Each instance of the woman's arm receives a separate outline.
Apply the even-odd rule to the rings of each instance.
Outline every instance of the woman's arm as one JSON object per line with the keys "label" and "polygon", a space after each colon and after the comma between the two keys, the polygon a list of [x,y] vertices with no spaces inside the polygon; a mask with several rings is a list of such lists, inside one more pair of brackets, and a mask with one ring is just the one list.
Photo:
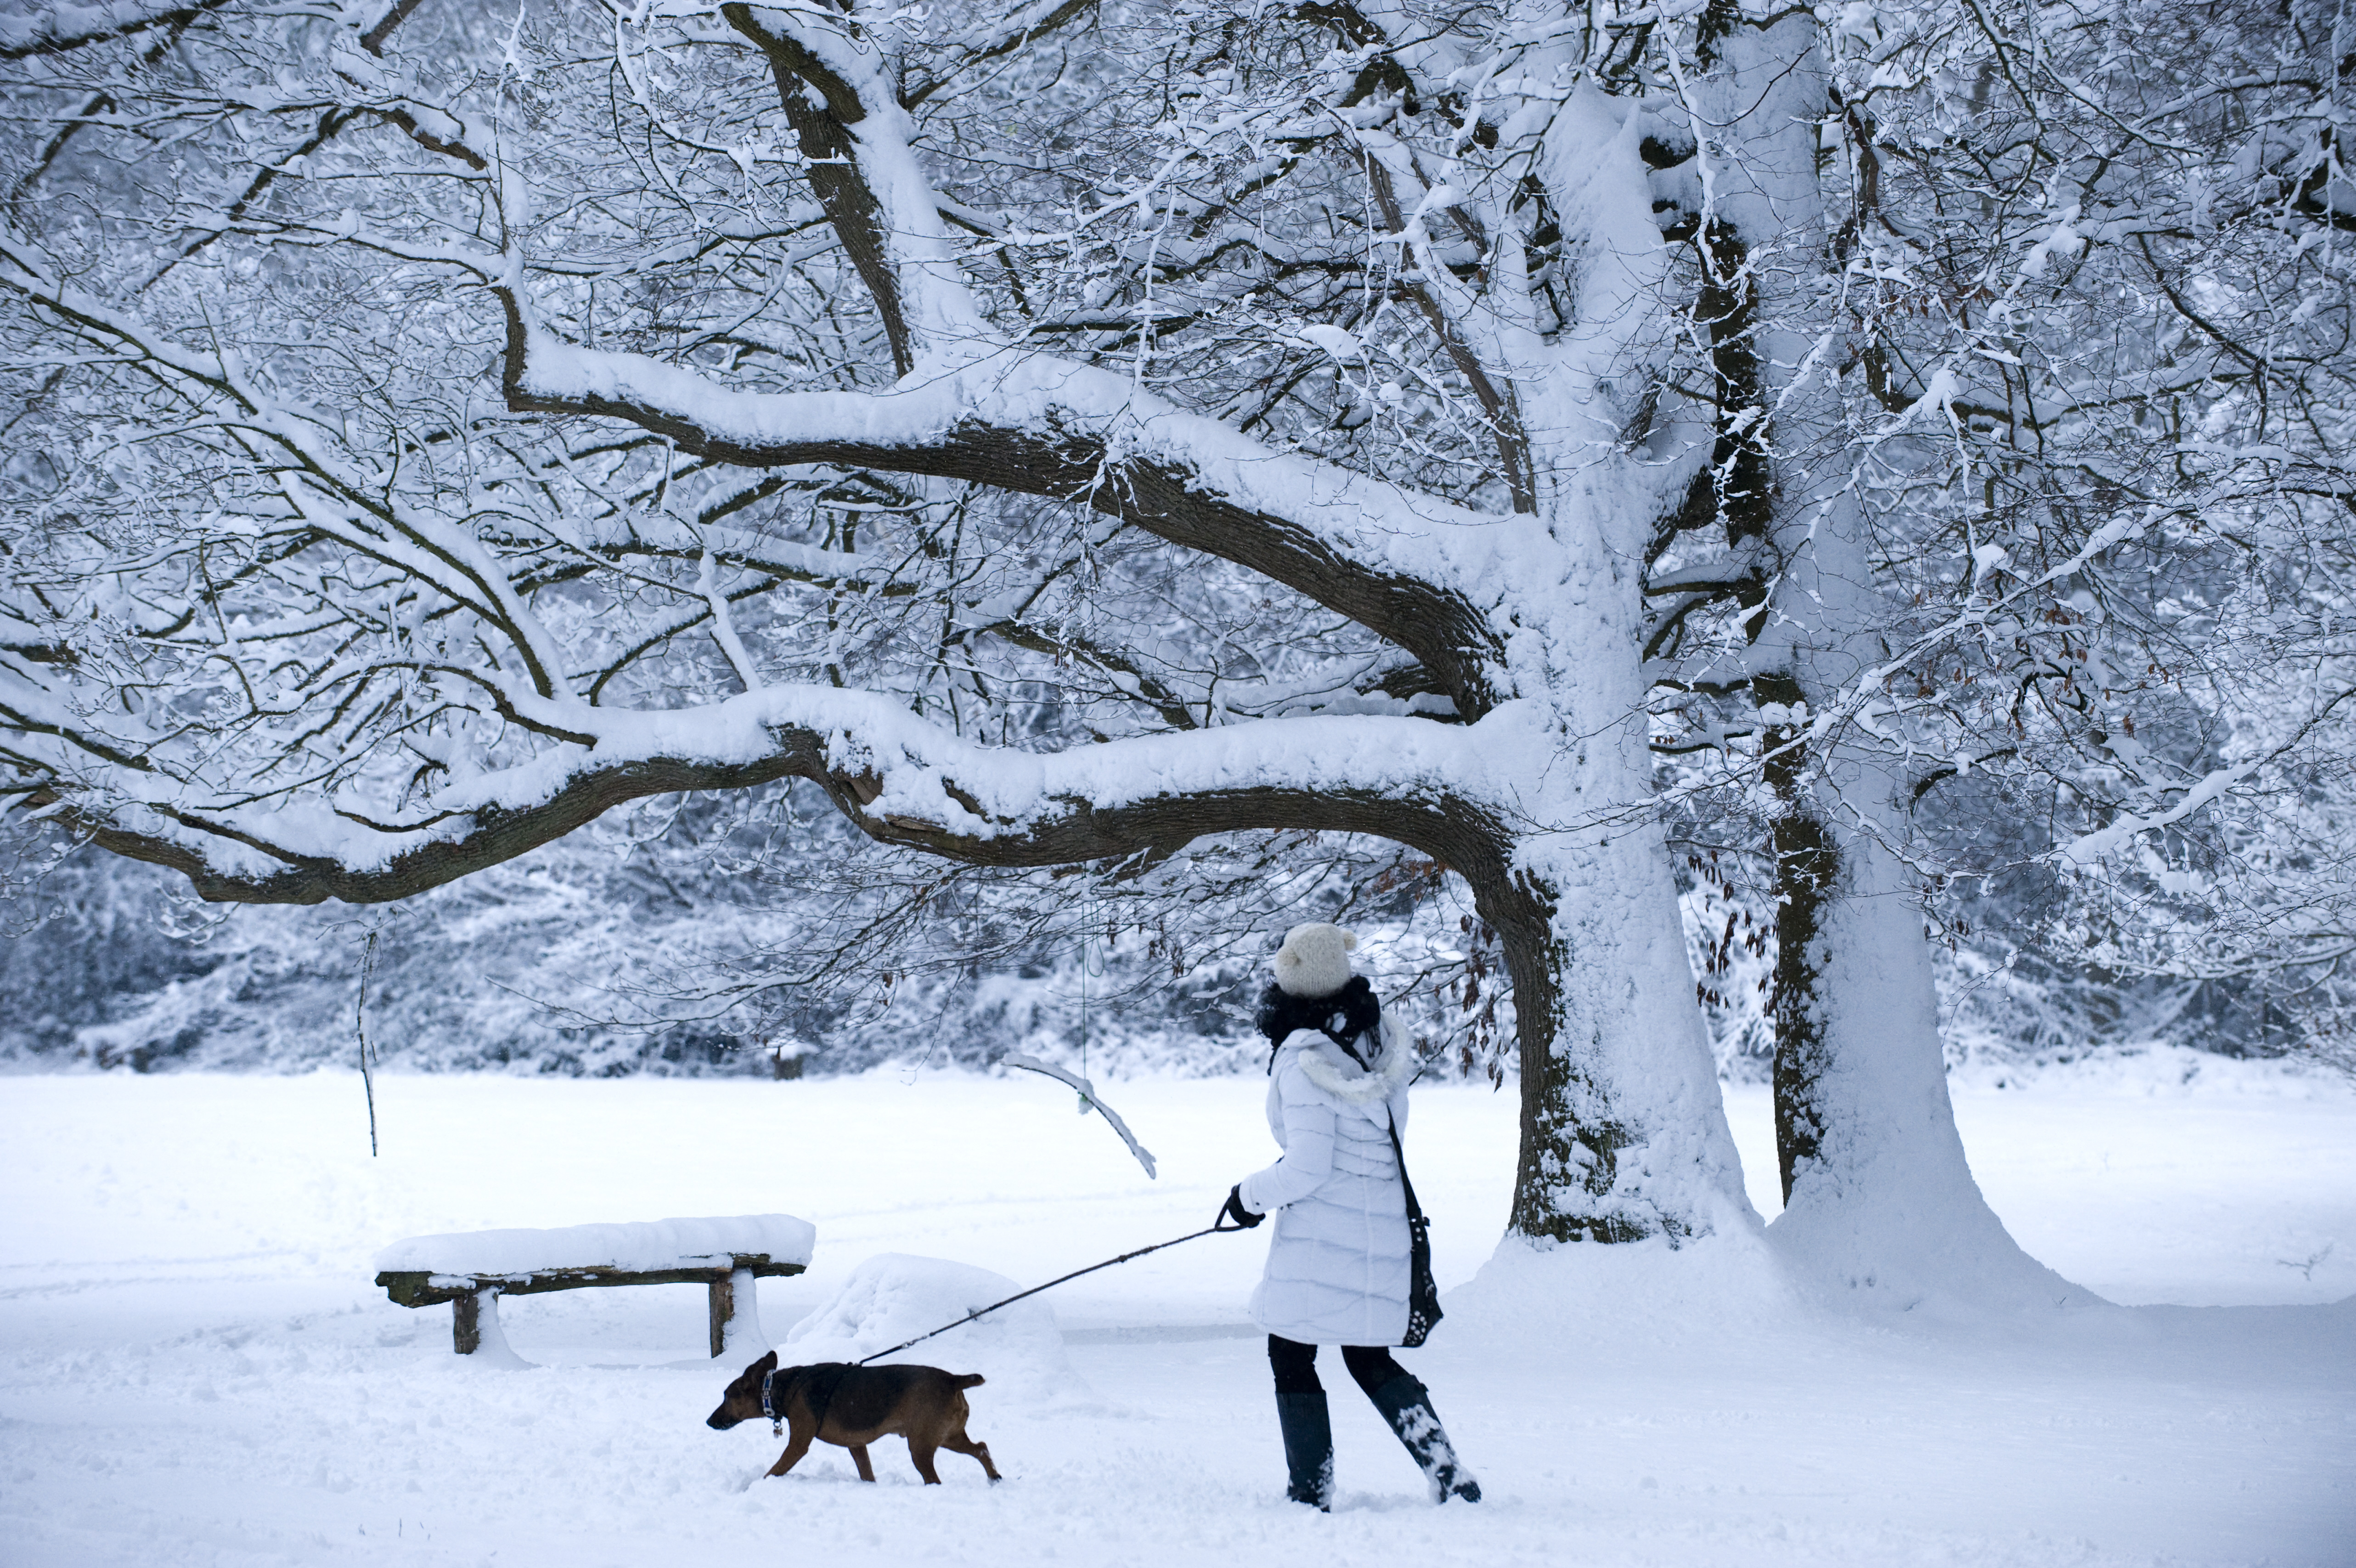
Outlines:
{"label": "woman's arm", "polygon": [[1243,1206],[1256,1213],[1264,1213],[1303,1198],[1322,1186],[1331,1174],[1335,1133],[1335,1111],[1295,1067],[1288,1066],[1279,1083],[1285,1133],[1285,1153],[1277,1163],[1245,1178],[1238,1186]]}

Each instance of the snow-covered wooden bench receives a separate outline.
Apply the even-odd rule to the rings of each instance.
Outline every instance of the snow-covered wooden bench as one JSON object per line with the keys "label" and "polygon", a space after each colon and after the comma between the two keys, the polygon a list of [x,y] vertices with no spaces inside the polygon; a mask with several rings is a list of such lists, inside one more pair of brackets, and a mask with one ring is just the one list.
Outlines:
{"label": "snow-covered wooden bench", "polygon": [[752,1281],[804,1272],[815,1244],[811,1223],[785,1214],[594,1225],[546,1230],[505,1230],[415,1237],[395,1243],[378,1253],[376,1282],[396,1304],[413,1309],[449,1302],[453,1306],[455,1353],[474,1354],[483,1343],[487,1326],[495,1344],[504,1344],[496,1316],[498,1296],[575,1289],[700,1282],[708,1287],[711,1354],[721,1357],[745,1328],[759,1336]]}

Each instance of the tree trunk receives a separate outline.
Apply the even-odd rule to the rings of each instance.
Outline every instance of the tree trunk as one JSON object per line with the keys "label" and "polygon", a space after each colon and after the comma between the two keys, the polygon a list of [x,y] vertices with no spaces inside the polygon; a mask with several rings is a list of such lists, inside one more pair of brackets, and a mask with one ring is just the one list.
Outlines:
{"label": "tree trunk", "polygon": [[1515,988],[1521,1066],[1521,1137],[1511,1229],[1522,1236],[1557,1240],[1631,1241],[1658,1235],[1674,1247],[1689,1239],[1760,1223],[1746,1197],[1686,958],[1664,846],[1656,830],[1631,830],[1622,838],[1590,845],[1590,874],[1559,894],[1530,875],[1519,879],[1510,913],[1483,898],[1483,915],[1500,929]]}
{"label": "tree trunk", "polygon": [[[1665,838],[1656,813],[1641,668],[1628,651],[1640,646],[1644,610],[1631,510],[1608,487],[1590,481],[1591,456],[1563,454],[1548,468],[1572,479],[1549,486],[1552,533],[1562,562],[1556,633],[1579,644],[1551,649],[1528,683],[1546,682],[1517,747],[1522,828],[1472,879],[1483,917],[1501,932],[1515,991],[1523,1102],[1512,1230],[1530,1239],[1619,1242],[1660,1236],[1671,1245],[1727,1230],[1755,1230],[1761,1221],[1746,1197],[1685,946]],[[1549,420],[1573,439],[1582,424]]]}
{"label": "tree trunk", "polygon": [[[1930,952],[1912,875],[1869,831],[1826,829],[1811,817],[1829,849],[1815,865],[1825,878],[1797,962],[1786,949],[1778,972],[1777,1024],[1805,1022],[1780,1037],[1774,1070],[1779,1155],[1785,1174],[1786,1208],[1769,1231],[1778,1249],[1820,1279],[1890,1305],[1909,1307],[1932,1295],[2026,1306],[2082,1304],[2094,1298],[2024,1254],[1987,1204],[1968,1165],[1947,1091]],[[1839,792],[1840,819],[1889,800],[1888,779],[1861,768],[1855,784]]]}
{"label": "tree trunk", "polygon": [[[2091,1299],[2023,1253],[1986,1203],[1966,1163],[1946,1089],[1930,951],[1912,876],[1886,846],[1904,836],[1903,781],[1865,744],[1812,740],[1809,722],[1885,653],[1880,635],[1894,617],[1878,593],[1837,379],[1840,361],[1818,329],[1831,248],[1816,169],[1816,124],[1832,99],[1812,16],[1799,12],[1762,30],[1739,27],[1721,40],[1718,99],[1742,148],[1718,173],[1719,218],[1743,251],[1758,297],[1752,343],[1762,418],[1753,424],[1772,456],[1773,605],[1751,650],[1751,675],[1777,806],[1773,830],[1779,954],[1772,1007],[1779,1031],[1774,1081],[1779,1159],[1787,1205],[1769,1238],[1817,1278],[1903,1307],[1934,1295],[2028,1305]],[[1763,95],[1738,84],[1774,82]]]}

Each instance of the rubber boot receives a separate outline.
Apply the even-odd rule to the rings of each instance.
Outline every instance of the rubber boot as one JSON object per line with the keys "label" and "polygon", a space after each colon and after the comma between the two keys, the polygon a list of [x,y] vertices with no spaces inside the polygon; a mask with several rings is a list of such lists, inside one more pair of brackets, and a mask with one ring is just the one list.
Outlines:
{"label": "rubber boot", "polygon": [[1474,1503],[1483,1497],[1477,1481],[1461,1464],[1433,1408],[1427,1389],[1412,1375],[1403,1372],[1368,1393],[1370,1398],[1425,1475],[1434,1503],[1443,1503],[1451,1496]]}
{"label": "rubber boot", "polygon": [[1333,1455],[1328,1402],[1324,1392],[1279,1394],[1275,1397],[1289,1473],[1288,1499],[1330,1512],[1333,1493]]}

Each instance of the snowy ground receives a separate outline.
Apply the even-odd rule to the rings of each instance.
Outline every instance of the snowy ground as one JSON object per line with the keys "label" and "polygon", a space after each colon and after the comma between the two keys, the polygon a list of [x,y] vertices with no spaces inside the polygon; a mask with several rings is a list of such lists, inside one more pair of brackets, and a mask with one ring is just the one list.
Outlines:
{"label": "snowy ground", "polygon": [[[731,1368],[702,1359],[702,1292],[687,1285],[519,1298],[502,1310],[522,1371],[450,1355],[448,1308],[399,1309],[369,1285],[369,1254],[412,1232],[788,1210],[819,1228],[812,1272],[761,1286],[763,1324],[778,1339],[877,1252],[917,1253],[983,1266],[1024,1283],[1205,1223],[1229,1182],[1269,1157],[1257,1080],[1130,1082],[1107,1090],[1162,1165],[1151,1184],[1104,1126],[1048,1081],[926,1073],[798,1083],[395,1078],[379,1083],[385,1155],[371,1162],[356,1078],[0,1078],[0,1563],[651,1563],[723,1553],[797,1563],[1325,1563],[1789,1564],[2356,1563],[2356,1092],[2266,1070],[2169,1058],[2009,1084],[1958,1083],[1962,1132],[1993,1205],[2034,1254],[2125,1308],[2030,1322],[1855,1321],[1783,1292],[1758,1246],[1586,1250],[1491,1263],[1514,1161],[1514,1097],[1462,1087],[1419,1089],[1409,1147],[1451,1314],[1428,1348],[1401,1356],[1427,1381],[1490,1500],[1434,1510],[1402,1454],[1333,1364],[1342,1505],[1330,1520],[1286,1506],[1263,1354],[1240,1316],[1264,1240],[1215,1236],[1051,1295],[1065,1333],[936,1341],[925,1359],[989,1372],[972,1423],[1011,1479],[993,1490],[969,1460],[943,1455],[944,1487],[920,1490],[897,1439],[876,1449],[882,1486],[858,1486],[843,1451],[821,1446],[792,1477],[751,1485],[778,1446],[758,1423],[717,1435],[701,1424]],[[1772,1151],[1763,1090],[1730,1095],[1755,1200],[1772,1215]]]}

